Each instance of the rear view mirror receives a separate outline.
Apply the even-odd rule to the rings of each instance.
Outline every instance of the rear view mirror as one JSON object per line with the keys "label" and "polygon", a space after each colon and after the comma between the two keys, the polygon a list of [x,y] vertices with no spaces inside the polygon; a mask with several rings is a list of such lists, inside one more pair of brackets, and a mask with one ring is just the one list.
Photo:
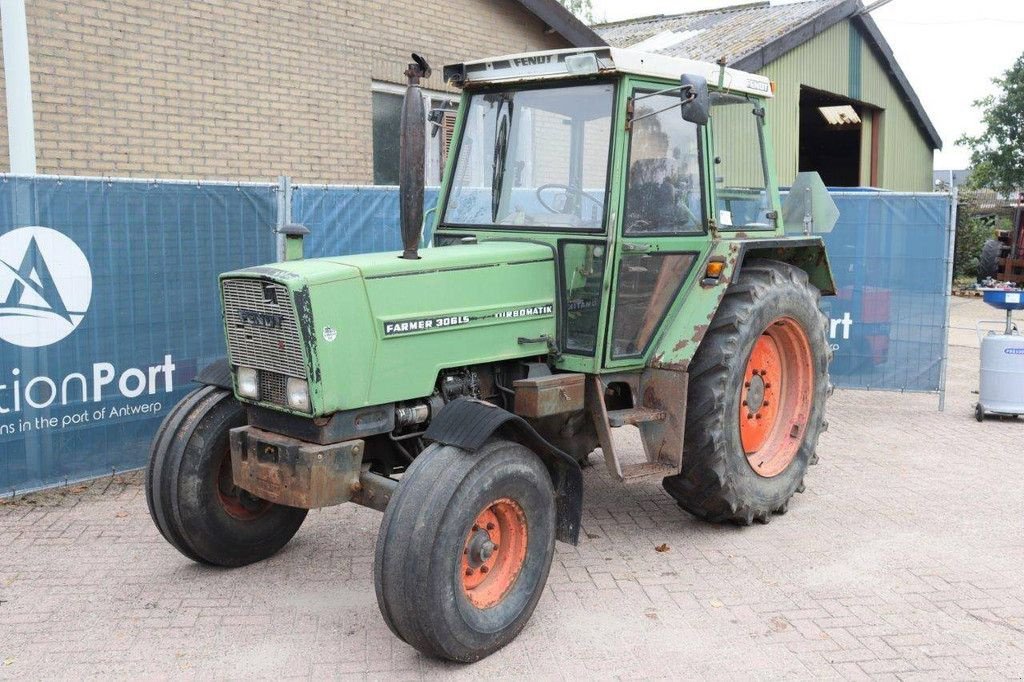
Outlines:
{"label": "rear view mirror", "polygon": [[681,109],[682,119],[700,125],[705,125],[709,119],[710,105],[710,98],[706,78],[690,74],[682,74],[681,79],[680,97],[682,104]]}
{"label": "rear view mirror", "polygon": [[[654,92],[633,95],[630,99],[627,114],[628,119],[627,128],[631,127],[633,123],[671,110],[679,106],[683,120],[700,125],[705,125],[709,119],[710,97],[706,81],[703,77],[687,74],[683,74],[680,79],[680,86],[675,86]],[[653,97],[669,97],[678,92],[679,98],[679,103],[652,111],[643,109],[639,116],[635,114],[637,102]]]}

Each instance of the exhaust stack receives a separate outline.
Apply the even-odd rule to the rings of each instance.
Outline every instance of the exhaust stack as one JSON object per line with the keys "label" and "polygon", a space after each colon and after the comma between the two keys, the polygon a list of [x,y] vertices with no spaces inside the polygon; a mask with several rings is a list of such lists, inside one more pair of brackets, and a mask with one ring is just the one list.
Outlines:
{"label": "exhaust stack", "polygon": [[404,259],[419,259],[418,253],[423,221],[425,136],[426,128],[425,108],[419,84],[421,78],[430,78],[431,68],[425,59],[416,54],[412,54],[413,61],[405,72],[408,79],[408,86],[404,99],[401,120],[399,180],[400,186],[400,217]]}

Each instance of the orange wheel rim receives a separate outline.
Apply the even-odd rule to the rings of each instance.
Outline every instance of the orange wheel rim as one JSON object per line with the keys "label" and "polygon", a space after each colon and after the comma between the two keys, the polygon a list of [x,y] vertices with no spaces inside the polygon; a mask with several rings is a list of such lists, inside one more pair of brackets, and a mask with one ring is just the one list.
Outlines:
{"label": "orange wheel rim", "polygon": [[525,561],[528,539],[526,517],[520,505],[510,498],[502,498],[491,503],[477,515],[466,537],[461,564],[463,590],[472,605],[480,609],[489,608],[499,603],[511,589],[520,573]]}
{"label": "orange wheel rim", "polygon": [[225,450],[220,462],[216,484],[217,488],[217,498],[228,515],[240,521],[251,521],[263,516],[272,505],[269,501],[263,500],[252,495],[235,485],[232,472],[230,451]]}
{"label": "orange wheel rim", "polygon": [[740,398],[738,420],[741,443],[749,464],[755,472],[764,477],[772,477],[784,471],[795,457],[803,440],[811,410],[814,381],[813,363],[808,338],[802,327],[792,318],[779,318],[770,324],[756,341],[747,362]]}

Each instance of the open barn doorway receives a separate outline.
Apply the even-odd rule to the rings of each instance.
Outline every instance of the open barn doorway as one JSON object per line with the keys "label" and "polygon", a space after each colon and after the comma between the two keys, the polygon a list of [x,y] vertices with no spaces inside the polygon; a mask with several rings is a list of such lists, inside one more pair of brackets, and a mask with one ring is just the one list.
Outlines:
{"label": "open barn doorway", "polygon": [[827,187],[852,187],[860,185],[862,120],[863,108],[851,100],[810,88],[801,87],[800,105],[799,152],[799,171],[817,171]]}

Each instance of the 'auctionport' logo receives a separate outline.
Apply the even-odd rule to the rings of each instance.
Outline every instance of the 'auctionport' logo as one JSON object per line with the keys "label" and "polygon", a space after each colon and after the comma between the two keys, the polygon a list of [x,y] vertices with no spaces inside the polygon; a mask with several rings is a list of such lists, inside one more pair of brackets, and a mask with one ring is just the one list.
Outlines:
{"label": "'auctionport' logo", "polygon": [[23,347],[41,347],[56,343],[70,334],[82,321],[91,301],[92,277],[88,260],[75,242],[58,231],[45,227],[34,226],[15,229],[0,235],[0,340]]}

